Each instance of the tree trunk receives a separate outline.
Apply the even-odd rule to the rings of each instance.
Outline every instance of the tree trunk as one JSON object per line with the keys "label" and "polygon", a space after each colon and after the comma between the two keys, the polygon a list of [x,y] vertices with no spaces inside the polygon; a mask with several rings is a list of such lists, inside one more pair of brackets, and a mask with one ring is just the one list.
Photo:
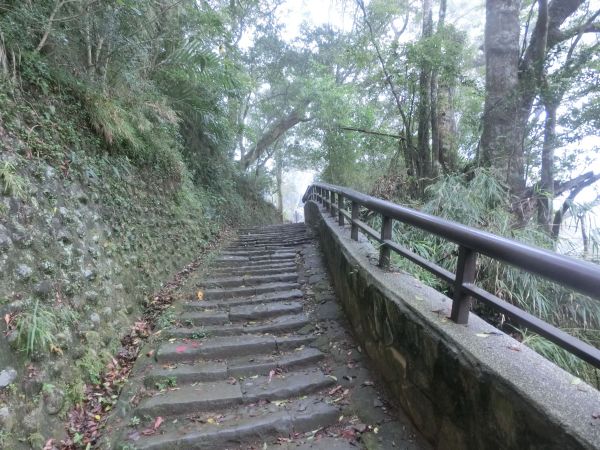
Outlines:
{"label": "tree trunk", "polygon": [[513,194],[519,195],[525,188],[524,163],[522,155],[518,150],[522,141],[518,118],[519,106],[518,78],[519,58],[519,20],[520,0],[487,0],[486,7],[485,44],[486,66],[486,91],[481,142],[481,163],[495,169],[500,177],[506,181]]}
{"label": "tree trunk", "polygon": [[278,148],[276,152],[276,156],[275,160],[276,164],[276,174],[277,192],[277,196],[278,200],[277,202],[278,212],[282,222],[284,218],[283,213],[284,213],[283,206],[283,202],[282,181],[283,163],[282,158],[281,149]]}
{"label": "tree trunk", "polygon": [[[432,149],[432,157],[434,170],[434,174],[438,173],[440,167],[447,173],[454,171],[457,165],[456,138],[456,123],[454,117],[454,96],[453,87],[455,83],[455,79],[448,79],[451,74],[442,74],[441,80],[437,69],[432,72],[431,111]],[[439,34],[444,31],[445,21],[447,4],[446,0],[441,0],[439,14],[437,29]]]}
{"label": "tree trunk", "polygon": [[556,147],[556,121],[559,102],[554,99],[550,99],[544,102],[546,117],[544,127],[544,138],[542,150],[542,159],[540,189],[538,201],[538,222],[546,231],[550,233],[552,228],[552,218],[554,194],[554,151]]}
{"label": "tree trunk", "polygon": [[[418,154],[417,175],[419,179],[430,177],[432,172],[432,163],[430,141],[431,87],[431,82],[432,72],[431,65],[424,57],[421,67],[419,82],[418,126],[417,137]],[[432,13],[432,0],[423,0],[423,10],[422,39],[426,39],[431,37],[433,28]]]}
{"label": "tree trunk", "polygon": [[437,96],[438,152],[437,156],[439,163],[446,173],[450,173],[456,170],[458,166],[457,139],[457,127],[455,119],[454,100],[454,90],[445,79],[439,84]]}

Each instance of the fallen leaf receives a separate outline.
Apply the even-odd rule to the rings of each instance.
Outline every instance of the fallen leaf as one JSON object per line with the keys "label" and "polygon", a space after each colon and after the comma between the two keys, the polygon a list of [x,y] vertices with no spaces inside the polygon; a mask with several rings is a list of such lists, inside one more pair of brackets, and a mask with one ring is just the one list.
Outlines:
{"label": "fallen leaf", "polygon": [[275,374],[275,370],[270,370],[268,380],[268,384],[271,383],[272,379]]}
{"label": "fallen leaf", "polygon": [[572,379],[571,384],[572,385],[576,385],[580,384],[582,380],[580,378],[576,377]]}
{"label": "fallen leaf", "polygon": [[58,355],[63,355],[63,351],[60,347],[53,344],[50,344],[50,349],[51,353],[54,353]]}
{"label": "fallen leaf", "polygon": [[481,338],[485,338],[489,337],[489,334],[483,333],[477,333],[476,336]]}
{"label": "fallen leaf", "polygon": [[374,384],[374,382],[369,380],[362,382],[362,386],[373,386]]}
{"label": "fallen leaf", "polygon": [[328,394],[328,395],[332,395],[341,390],[343,386],[339,385],[329,391]]}
{"label": "fallen leaf", "polygon": [[204,292],[202,290],[198,290],[196,295],[198,300],[200,301],[204,300]]}
{"label": "fallen leaf", "polygon": [[209,418],[205,421],[210,424],[214,424],[216,423],[215,419],[211,417],[212,418]]}
{"label": "fallen leaf", "polygon": [[187,346],[183,345],[179,345],[181,346],[177,346],[175,350],[177,354],[178,353],[183,353],[187,350]]}
{"label": "fallen leaf", "polygon": [[156,430],[157,430],[163,422],[165,420],[160,416],[156,417],[153,427],[155,431]]}
{"label": "fallen leaf", "polygon": [[513,351],[521,351],[521,349],[519,345],[511,345],[507,347],[509,349]]}

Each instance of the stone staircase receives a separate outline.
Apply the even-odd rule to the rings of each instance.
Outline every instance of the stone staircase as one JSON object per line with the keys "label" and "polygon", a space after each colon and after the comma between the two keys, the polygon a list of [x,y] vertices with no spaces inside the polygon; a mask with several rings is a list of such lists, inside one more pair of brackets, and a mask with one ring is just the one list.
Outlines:
{"label": "stone staircase", "polygon": [[[235,244],[224,250],[212,265],[213,269],[208,278],[204,278],[180,307],[176,325],[164,330],[152,354],[154,361],[139,368],[135,373],[141,387],[133,397],[127,425],[122,420],[115,448],[147,450],[190,449],[265,449],[275,443],[283,448],[355,449],[361,446],[356,439],[343,439],[339,430],[349,426],[347,412],[342,411],[349,402],[334,398],[344,392],[331,367],[343,368],[343,361],[335,362],[327,352],[330,342],[313,316],[312,306],[306,300],[310,277],[327,286],[325,275],[305,270],[305,249],[314,247],[303,223],[246,230]],[[321,350],[314,345],[319,337]],[[161,425],[152,428],[158,417]]]}

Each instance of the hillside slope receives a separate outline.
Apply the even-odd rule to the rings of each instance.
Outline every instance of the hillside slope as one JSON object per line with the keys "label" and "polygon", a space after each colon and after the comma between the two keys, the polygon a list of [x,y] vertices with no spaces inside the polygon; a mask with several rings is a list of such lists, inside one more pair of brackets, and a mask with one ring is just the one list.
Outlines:
{"label": "hillside slope", "polygon": [[227,171],[209,188],[194,184],[184,168],[169,172],[134,162],[109,150],[89,125],[82,110],[56,97],[21,97],[17,99],[6,96],[2,99],[0,134],[0,312],[4,319],[0,341],[0,448],[41,448],[45,440],[63,430],[67,411],[82,399],[85,383],[98,383],[105,365],[118,350],[121,338],[141,314],[149,295],[174,273],[215,242],[224,229],[277,221],[277,211],[232,170]]}

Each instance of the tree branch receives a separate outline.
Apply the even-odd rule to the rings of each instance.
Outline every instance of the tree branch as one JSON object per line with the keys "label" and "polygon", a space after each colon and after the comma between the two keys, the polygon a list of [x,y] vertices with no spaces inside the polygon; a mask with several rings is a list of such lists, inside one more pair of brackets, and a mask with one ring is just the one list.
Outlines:
{"label": "tree branch", "polygon": [[408,129],[408,123],[407,118],[402,108],[402,103],[400,97],[392,80],[391,74],[388,71],[384,60],[374,35],[373,29],[368,19],[365,6],[363,0],[356,0],[357,3],[363,14],[364,21],[369,30],[370,36],[372,43],[375,48],[377,57],[379,61],[387,83],[390,88],[399,112],[402,118],[405,129]]}
{"label": "tree branch", "polygon": [[555,214],[552,226],[552,235],[554,239],[557,239],[559,235],[562,222],[565,215],[571,207],[577,195],[585,188],[600,180],[600,173],[595,175],[592,171],[561,184],[563,190],[559,192],[564,192],[567,190],[571,190],[571,191],[567,198],[563,203],[563,204]]}
{"label": "tree branch", "polygon": [[268,129],[260,138],[254,147],[240,159],[240,164],[244,170],[259,159],[265,150],[272,146],[282,135],[299,123],[308,121],[312,119],[304,117],[304,109],[308,106],[310,102],[309,100],[305,100],[302,104],[285,116],[279,119],[273,124]]}
{"label": "tree branch", "polygon": [[349,131],[353,131],[368,134],[389,137],[402,140],[406,140],[404,136],[400,135],[381,132],[368,130],[359,128],[350,127],[342,126],[337,127],[341,130]]}

